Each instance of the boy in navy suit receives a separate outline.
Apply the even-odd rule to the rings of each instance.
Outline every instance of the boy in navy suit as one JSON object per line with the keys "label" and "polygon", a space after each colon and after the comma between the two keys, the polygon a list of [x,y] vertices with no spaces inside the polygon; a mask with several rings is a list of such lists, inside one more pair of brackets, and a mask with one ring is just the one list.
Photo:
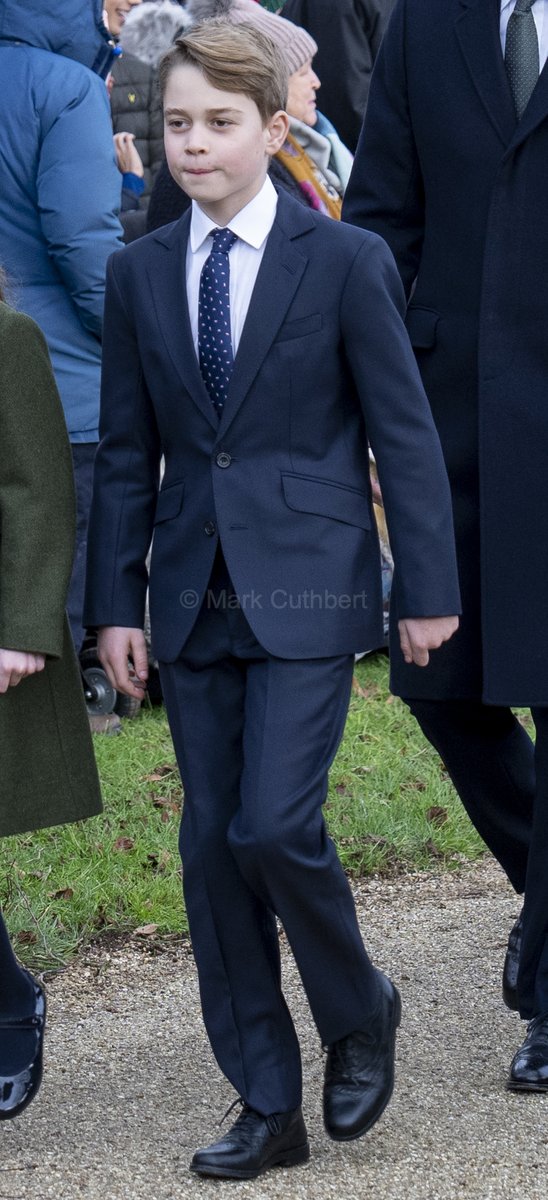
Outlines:
{"label": "boy in navy suit", "polygon": [[[111,258],[106,305],[102,426],[91,527],[87,620],[99,628],[100,656],[116,688],[140,697],[148,674],[143,628],[149,543],[154,532],[150,579],[151,632],[185,793],[181,838],[185,895],[207,1032],[219,1064],[242,1098],[242,1112],[224,1139],[195,1154],[190,1167],[200,1174],[248,1180],[272,1166],[304,1163],[310,1154],[302,1115],[300,1049],[281,987],[276,916],[285,928],[327,1057],[324,1093],[324,1124],[334,1140],[358,1138],[375,1123],[391,1097],[400,999],[395,986],[373,966],[362,944],[350,889],[322,819],[328,771],[344,729],[355,652],[380,634],[382,619],[380,560],[368,471],[368,437],[377,457],[394,552],[394,652],[421,665],[456,629],[459,604],[449,492],[439,444],[402,321],[404,295],[390,254],[381,239],[312,212],[271,187],[266,166],[286,139],[286,68],[273,44],[252,27],[210,20],[180,39],[161,64],[167,159],[174,178],[193,197],[192,212]],[[166,473],[158,490],[161,455]]]}

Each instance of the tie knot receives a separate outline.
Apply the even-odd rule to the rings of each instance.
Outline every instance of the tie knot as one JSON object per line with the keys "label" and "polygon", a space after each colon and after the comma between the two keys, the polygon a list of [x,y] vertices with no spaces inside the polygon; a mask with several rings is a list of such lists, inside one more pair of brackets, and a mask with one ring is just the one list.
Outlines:
{"label": "tie knot", "polygon": [[213,235],[213,242],[212,253],[216,253],[227,254],[236,240],[236,235],[228,228],[216,229]]}
{"label": "tie knot", "polygon": [[525,14],[529,13],[532,7],[536,0],[516,0],[514,11],[517,14]]}

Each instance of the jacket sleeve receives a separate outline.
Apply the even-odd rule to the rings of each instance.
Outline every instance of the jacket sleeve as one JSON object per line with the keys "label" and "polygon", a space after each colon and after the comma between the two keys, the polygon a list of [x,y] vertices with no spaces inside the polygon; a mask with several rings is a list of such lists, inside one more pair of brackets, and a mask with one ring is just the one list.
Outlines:
{"label": "jacket sleeve", "polygon": [[424,189],[409,107],[405,53],[406,29],[406,0],[398,0],[378,55],[372,79],[366,115],[343,205],[343,220],[370,230],[382,236],[391,248],[408,297],[417,274],[424,234]]}
{"label": "jacket sleeve", "polygon": [[341,308],[344,347],[360,399],[368,435],[376,460],[395,566],[393,593],[398,618],[429,617],[459,614],[460,602],[450,489],[440,443],[403,320],[406,299],[391,253],[381,239],[370,235],[356,255],[346,281]]}
{"label": "jacket sleeve", "polygon": [[89,626],[114,625],[143,628],[148,577],[146,561],[152,538],[154,514],[158,491],[161,449],[154,411],[142,370],[136,334],[126,302],[131,283],[122,284],[117,277],[117,262],[125,255],[116,255],[108,266],[105,305],[100,432],[100,442],[95,462],[93,495],[88,535],[88,551],[84,623]]}
{"label": "jacket sleeve", "polygon": [[0,647],[60,657],[63,644],[63,617],[73,558],[75,531],[75,508],[72,462],[64,418],[44,339],[38,327],[26,316],[13,312],[4,320],[0,364]]}
{"label": "jacket sleeve", "polygon": [[121,178],[115,162],[108,99],[104,83],[90,71],[82,69],[79,89],[43,131],[37,178],[37,199],[42,229],[50,255],[75,306],[83,326],[97,337],[101,337],[106,264],[111,253],[121,246],[122,231],[117,216],[121,201]]}

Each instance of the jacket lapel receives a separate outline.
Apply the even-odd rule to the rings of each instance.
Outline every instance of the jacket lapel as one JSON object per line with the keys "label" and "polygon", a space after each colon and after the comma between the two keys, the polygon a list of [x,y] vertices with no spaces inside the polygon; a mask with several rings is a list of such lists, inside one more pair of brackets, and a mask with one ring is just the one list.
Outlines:
{"label": "jacket lapel", "polygon": [[186,254],[190,225],[190,210],[175,225],[158,231],[154,239],[164,247],[164,260],[162,264],[155,258],[154,267],[148,269],[147,274],[156,312],[158,325],[173,363],[186,389],[199,409],[218,433],[219,421],[204,383],[192,339],[186,287]]}
{"label": "jacket lapel", "polygon": [[492,123],[506,147],[513,137],[516,127],[516,116],[501,49],[500,36],[500,0],[460,0],[460,11],[455,24],[455,32],[468,69],[480,98]]}
{"label": "jacket lapel", "polygon": [[219,429],[220,434],[224,433],[235,417],[267,355],[285,317],[308,263],[308,256],[297,239],[314,228],[314,221],[309,211],[304,206],[280,193],[275,221],[267,241],[238,348],[227,398]]}

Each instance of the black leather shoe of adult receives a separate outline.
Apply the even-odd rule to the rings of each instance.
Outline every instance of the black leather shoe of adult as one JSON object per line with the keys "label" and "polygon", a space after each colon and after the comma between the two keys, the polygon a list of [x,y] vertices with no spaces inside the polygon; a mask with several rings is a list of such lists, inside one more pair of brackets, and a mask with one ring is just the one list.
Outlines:
{"label": "black leather shoe of adult", "polygon": [[201,1175],[244,1180],[253,1179],[272,1167],[288,1167],[308,1162],[310,1153],[306,1129],[300,1108],[290,1112],[263,1116],[244,1103],[239,1117],[224,1137],[209,1147],[195,1152],[189,1169]]}
{"label": "black leather shoe of adult", "polygon": [[394,1083],[394,1064],[396,1031],[401,1019],[401,1001],[398,991],[390,981],[379,972],[381,992],[380,1006],[376,1015],[366,1028],[346,1036],[328,1047],[324,1088],[324,1122],[327,1133],[335,1141],[353,1140],[363,1135],[374,1125],[385,1109],[392,1095]]}
{"label": "black leather shoe of adult", "polygon": [[517,991],[517,981],[522,932],[522,912],[510,932],[503,970],[502,989],[503,1001],[508,1008],[513,1011],[518,1011],[519,1007]]}
{"label": "black leather shoe of adult", "polygon": [[37,1093],[42,1079],[43,1047],[46,1007],[45,995],[39,984],[30,976],[34,991],[34,1010],[32,1014],[22,1018],[0,1017],[0,1029],[29,1032],[29,1057],[17,1072],[2,1074],[2,1064],[0,1059],[0,1120],[9,1119],[18,1115],[31,1101]]}
{"label": "black leather shoe of adult", "polygon": [[507,1083],[508,1090],[521,1091],[548,1092],[548,1014],[536,1016],[527,1026],[527,1037],[513,1058]]}

